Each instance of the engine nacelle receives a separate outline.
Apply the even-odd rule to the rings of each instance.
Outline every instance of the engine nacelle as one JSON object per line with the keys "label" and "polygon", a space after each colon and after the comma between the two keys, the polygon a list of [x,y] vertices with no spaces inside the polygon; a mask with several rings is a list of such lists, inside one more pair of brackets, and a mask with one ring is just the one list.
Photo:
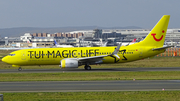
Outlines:
{"label": "engine nacelle", "polygon": [[78,68],[78,61],[75,59],[65,59],[61,60],[60,64],[61,62],[61,66],[59,67],[64,68]]}

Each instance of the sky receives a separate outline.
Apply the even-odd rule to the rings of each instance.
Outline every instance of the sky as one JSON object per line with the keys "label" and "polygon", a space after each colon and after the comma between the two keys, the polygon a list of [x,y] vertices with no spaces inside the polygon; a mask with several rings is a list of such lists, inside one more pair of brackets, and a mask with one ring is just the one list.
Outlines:
{"label": "sky", "polygon": [[52,27],[71,27],[88,26],[111,27],[119,27],[134,26],[151,29],[159,20],[163,15],[171,15],[169,24],[169,28],[180,28],[180,0],[0,0],[0,29],[4,28],[25,27],[39,27],[43,28]]}

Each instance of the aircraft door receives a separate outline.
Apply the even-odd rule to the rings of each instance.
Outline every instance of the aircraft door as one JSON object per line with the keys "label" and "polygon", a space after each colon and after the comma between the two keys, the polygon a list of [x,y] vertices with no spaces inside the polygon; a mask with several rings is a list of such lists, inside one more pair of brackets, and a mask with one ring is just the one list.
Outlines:
{"label": "aircraft door", "polygon": [[22,51],[21,54],[21,58],[22,60],[26,60],[26,51]]}
{"label": "aircraft door", "polygon": [[142,57],[143,55],[143,49],[141,48],[139,48],[139,57]]}

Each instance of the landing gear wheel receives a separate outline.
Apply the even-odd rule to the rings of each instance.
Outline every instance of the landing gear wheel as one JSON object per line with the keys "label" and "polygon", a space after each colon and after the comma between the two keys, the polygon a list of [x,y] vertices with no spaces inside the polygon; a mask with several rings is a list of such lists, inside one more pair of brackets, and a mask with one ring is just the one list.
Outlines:
{"label": "landing gear wheel", "polygon": [[20,67],[19,66],[18,71],[21,71],[23,69]]}
{"label": "landing gear wheel", "polygon": [[91,70],[91,66],[87,66],[87,70]]}
{"label": "landing gear wheel", "polygon": [[84,66],[85,70],[91,70],[91,66],[86,65]]}

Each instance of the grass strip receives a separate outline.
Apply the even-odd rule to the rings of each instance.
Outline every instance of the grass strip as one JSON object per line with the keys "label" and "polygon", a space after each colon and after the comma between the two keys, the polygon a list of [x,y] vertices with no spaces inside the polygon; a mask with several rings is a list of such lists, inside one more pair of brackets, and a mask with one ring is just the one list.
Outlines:
{"label": "grass strip", "polygon": [[87,72],[69,73],[49,73],[1,73],[0,76],[0,80],[1,82],[10,81],[87,81],[104,80],[133,80],[134,78],[137,80],[180,80],[180,71],[145,71],[141,72],[137,71],[139,72]]}
{"label": "grass strip", "polygon": [[2,93],[5,101],[82,101],[86,100],[95,101],[179,101],[180,97],[180,91],[124,91],[122,92],[49,92],[25,93]]}

